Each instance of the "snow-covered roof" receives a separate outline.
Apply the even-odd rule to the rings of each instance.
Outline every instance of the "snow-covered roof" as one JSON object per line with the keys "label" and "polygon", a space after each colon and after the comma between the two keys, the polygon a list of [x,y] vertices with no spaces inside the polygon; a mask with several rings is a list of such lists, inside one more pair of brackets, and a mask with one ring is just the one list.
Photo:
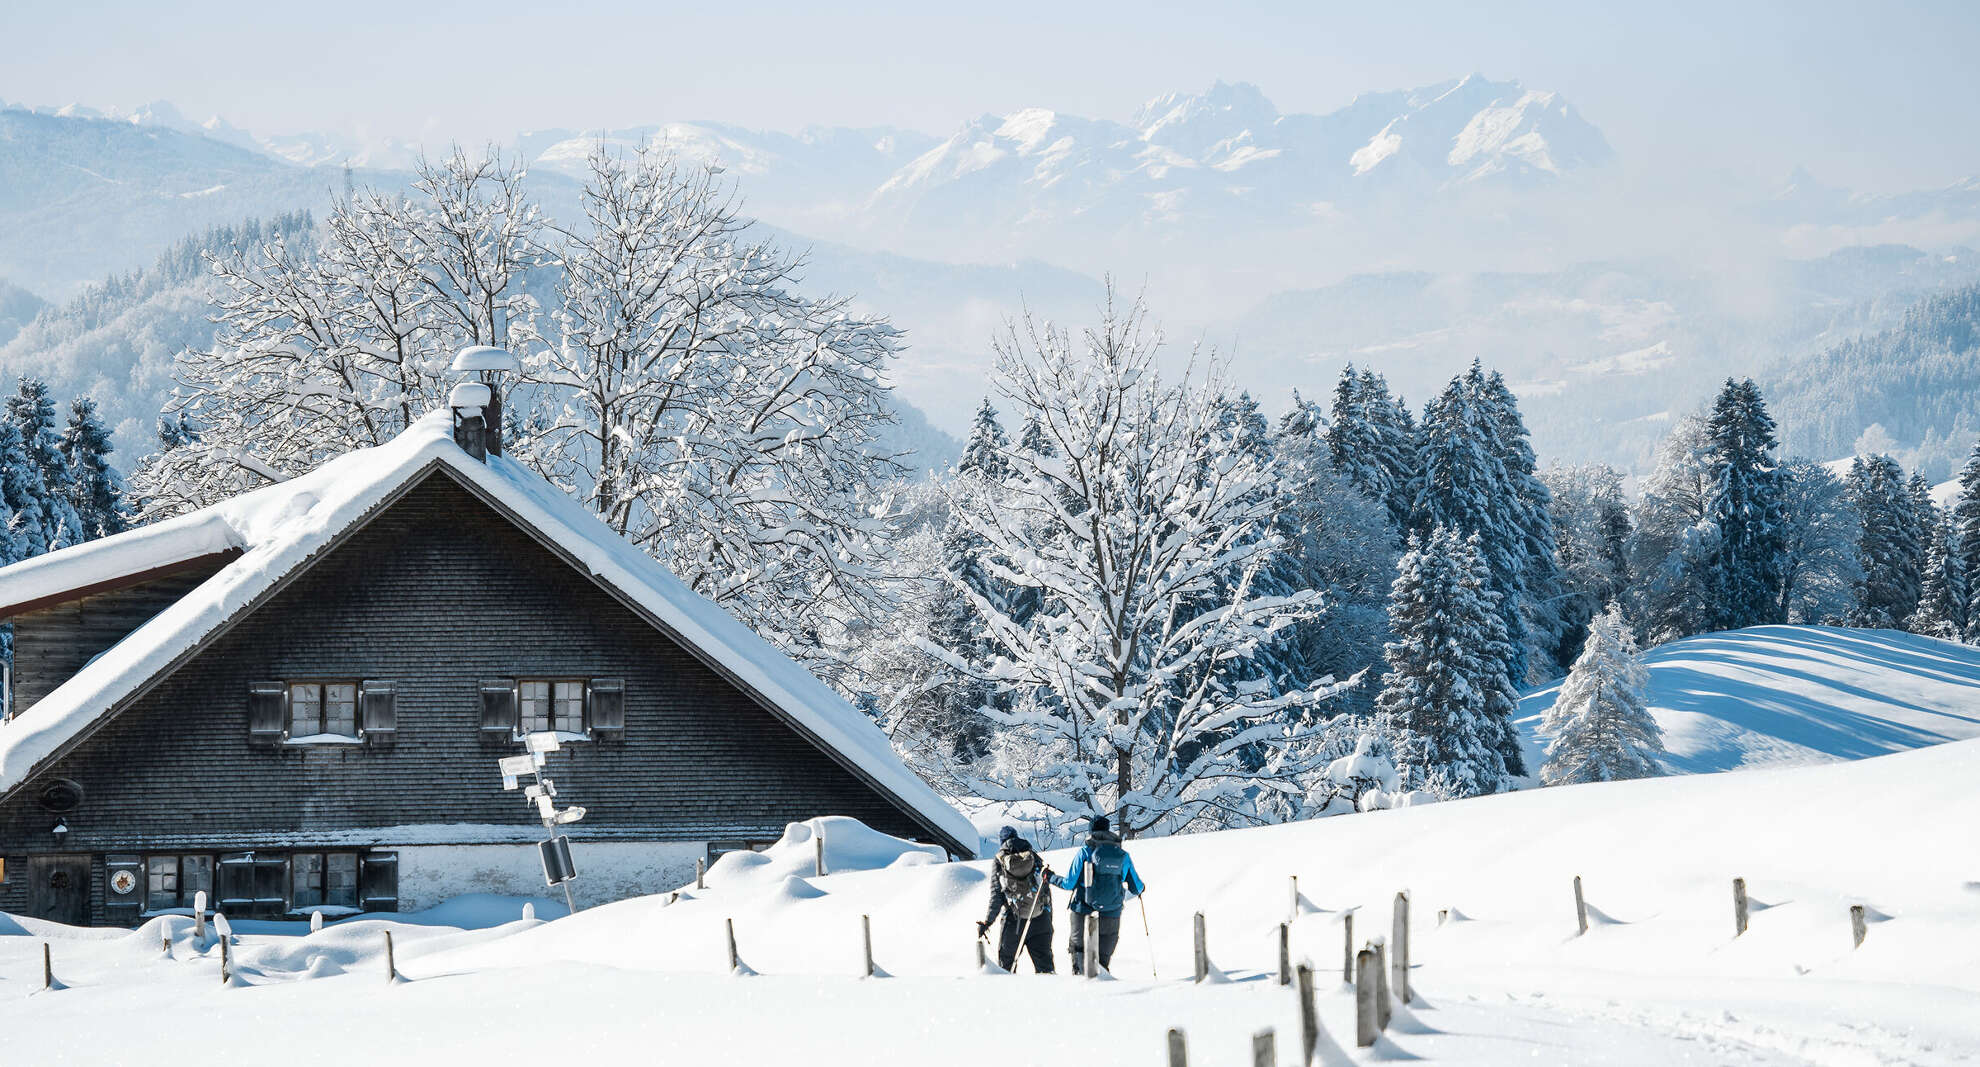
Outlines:
{"label": "snow-covered roof", "polygon": [[610,529],[577,501],[513,459],[493,455],[478,461],[453,442],[448,412],[432,412],[386,445],[351,452],[306,475],[164,522],[69,548],[0,570],[0,604],[18,604],[233,548],[242,552],[209,579],[109,649],[30,708],[0,726],[0,795],[19,787],[51,756],[329,545],[426,472],[440,466],[488,498],[757,695],[769,708],[837,754],[882,790],[962,846],[973,846],[978,836],[972,824],[902,763],[878,727],[817,678]]}

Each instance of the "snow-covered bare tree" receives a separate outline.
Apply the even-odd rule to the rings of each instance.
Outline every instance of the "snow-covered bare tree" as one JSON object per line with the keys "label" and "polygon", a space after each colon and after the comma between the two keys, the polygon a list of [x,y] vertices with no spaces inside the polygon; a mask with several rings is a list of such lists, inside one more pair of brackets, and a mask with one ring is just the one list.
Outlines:
{"label": "snow-covered bare tree", "polygon": [[1001,728],[987,769],[966,783],[972,794],[1000,802],[1037,802],[1058,825],[1107,811],[1127,834],[1261,821],[1260,793],[1302,795],[1323,768],[1322,725],[1306,708],[1338,690],[1329,679],[1255,679],[1244,668],[1276,631],[1315,612],[1318,596],[1309,590],[1261,597],[1253,585],[1277,547],[1271,532],[1273,462],[1229,438],[1216,370],[1167,384],[1155,368],[1159,334],[1147,325],[1140,302],[1121,308],[1110,295],[1099,325],[1076,335],[1029,319],[1011,325],[997,343],[996,388],[1027,427],[1022,439],[1004,452],[1009,472],[996,498],[964,493],[954,501],[960,520],[987,545],[986,564],[993,578],[1038,593],[1037,611],[1023,622],[963,581],[954,585],[981,616],[998,655],[985,671],[966,663],[958,650],[931,648],[932,653],[1009,689],[1018,703],[1009,711],[985,710]]}
{"label": "snow-covered bare tree", "polygon": [[383,444],[442,401],[448,384],[447,365],[459,348],[477,343],[522,349],[536,338],[537,304],[523,289],[524,274],[542,262],[540,215],[523,188],[523,170],[493,153],[474,158],[458,149],[444,159],[419,163],[412,197],[365,193],[338,201],[313,241],[292,243],[279,232],[259,247],[210,259],[220,288],[213,346],[184,352],[175,365],[176,388],[166,416],[198,426],[197,436],[151,457],[131,480],[148,518],[185,511],[300,474],[351,448]]}
{"label": "snow-covered bare tree", "polygon": [[1710,437],[1705,417],[1695,414],[1682,417],[1658,446],[1652,472],[1645,482],[1630,543],[1631,573],[1636,576],[1634,616],[1643,622],[1648,641],[1655,644],[1710,630],[1715,610],[1715,587],[1711,579],[1712,560],[1718,555],[1717,531],[1709,519],[1715,485],[1709,470]]}
{"label": "snow-covered bare tree", "polygon": [[1557,663],[1564,668],[1578,655],[1587,624],[1606,604],[1621,597],[1629,586],[1628,543],[1632,525],[1622,491],[1622,474],[1606,465],[1554,465],[1540,473],[1549,491],[1549,509],[1556,542],[1555,559],[1563,591],[1554,609],[1564,630]]}
{"label": "snow-covered bare tree", "polygon": [[1783,619],[1800,624],[1838,623],[1847,616],[1855,600],[1855,585],[1862,577],[1856,534],[1859,521],[1846,486],[1822,464],[1797,457],[1782,464],[1783,535],[1786,551],[1781,594]]}
{"label": "snow-covered bare tree", "polygon": [[868,545],[883,529],[874,516],[877,489],[902,469],[877,441],[893,418],[886,375],[900,336],[886,321],[854,312],[847,298],[812,299],[793,288],[803,262],[752,231],[714,171],[644,149],[624,156],[601,150],[590,158],[581,224],[558,229],[562,273],[554,316],[557,341],[526,356],[526,372],[544,404],[517,450],[589,502],[611,527],[655,556],[691,587],[816,667],[851,618],[877,620],[887,600]]}
{"label": "snow-covered bare tree", "polygon": [[1591,622],[1587,640],[1542,723],[1541,731],[1551,738],[1540,776],[1547,785],[1632,779],[1663,774],[1661,759],[1665,754],[1661,730],[1646,706],[1648,676],[1632,636],[1617,607],[1612,604]]}

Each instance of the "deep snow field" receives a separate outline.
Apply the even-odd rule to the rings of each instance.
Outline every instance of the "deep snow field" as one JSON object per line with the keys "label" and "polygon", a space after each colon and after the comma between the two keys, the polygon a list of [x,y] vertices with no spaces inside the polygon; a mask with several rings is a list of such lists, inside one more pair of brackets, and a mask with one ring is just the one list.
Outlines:
{"label": "deep snow field", "polygon": [[[67,929],[18,919],[25,936],[0,937],[0,1032],[8,1063],[210,1064],[227,1049],[288,1064],[521,1062],[894,1064],[1162,1064],[1166,1028],[1184,1028],[1194,1064],[1247,1063],[1253,1031],[1275,1027],[1281,1064],[1297,1063],[1295,998],[1269,979],[1293,874],[1301,892],[1293,949],[1319,969],[1324,1062],[1415,1058],[1461,1064],[1972,1063],[1980,1056],[1980,740],[1852,763],[1554,789],[1131,845],[1147,881],[1153,955],[1131,908],[1111,981],[977,974],[972,937],[988,896],[984,863],[932,864],[845,820],[824,820],[832,867],[896,862],[892,868],[810,877],[812,824],[796,824],[776,850],[717,865],[706,891],[632,899],[550,922],[515,920],[473,932],[400,921],[353,919],[305,936],[238,931],[239,979],[222,987],[217,947],[193,944],[185,917],[160,919],[135,932]],[[1374,1050],[1353,1052],[1351,997],[1339,988],[1343,914],[1359,915],[1358,935],[1387,933],[1394,892],[1413,893],[1414,983],[1421,997]],[[1211,959],[1229,980],[1202,987],[1190,983],[1192,911],[1206,912]],[[1734,939],[1730,880],[1745,876],[1754,902],[1750,932]],[[520,914],[520,902],[487,900],[456,906],[455,922]],[[879,978],[860,978],[859,915],[871,915]],[[728,975],[723,920],[734,919],[742,958],[759,976]],[[1577,938],[1570,884],[1584,876],[1592,929]],[[381,955],[383,930],[394,930],[404,982],[388,984]],[[1853,950],[1847,908],[1864,903],[1873,917],[1863,946]],[[51,943],[60,990],[39,992],[42,942]]]}
{"label": "deep snow field", "polygon": [[[1664,733],[1668,773],[1685,774],[1829,762],[1874,756],[1955,740],[1980,737],[1980,648],[1895,631],[1804,626],[1771,626],[1702,635],[1670,642],[1647,651],[1643,658],[1650,677],[1648,704]],[[1540,720],[1559,692],[1559,681],[1525,693],[1519,710],[1530,762],[1536,767],[1544,757],[1544,740],[1536,735]]]}

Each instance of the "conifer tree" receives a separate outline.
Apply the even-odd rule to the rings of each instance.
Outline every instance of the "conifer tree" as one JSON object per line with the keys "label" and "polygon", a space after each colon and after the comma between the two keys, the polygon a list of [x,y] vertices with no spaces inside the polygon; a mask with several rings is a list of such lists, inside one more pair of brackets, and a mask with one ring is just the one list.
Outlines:
{"label": "conifer tree", "polygon": [[[70,502],[75,479],[62,452],[55,405],[46,386],[37,379],[22,376],[17,393],[6,400],[6,417],[18,434],[22,450],[35,475],[32,484],[23,484],[22,491],[34,494],[39,530],[32,542],[41,546],[31,555],[75,544],[87,537],[83,523]],[[23,500],[16,505],[17,509],[30,505]]]}
{"label": "conifer tree", "polygon": [[1389,620],[1396,638],[1383,649],[1387,667],[1376,703],[1377,722],[1392,740],[1405,787],[1460,797],[1504,791],[1522,771],[1511,713],[1517,702],[1503,671],[1507,643],[1477,536],[1466,537],[1450,527],[1437,526],[1426,536],[1414,537],[1399,564],[1389,603]]}
{"label": "conifer tree", "polygon": [[1966,586],[1965,624],[1961,638],[1969,643],[1980,643],[1980,442],[1959,475],[1960,489],[1949,518],[1951,551],[1957,562],[1950,565],[1961,576]]}
{"label": "conifer tree", "polygon": [[61,453],[72,474],[69,501],[80,519],[83,538],[93,538],[111,535],[129,528],[130,519],[120,475],[109,463],[109,455],[114,451],[109,432],[97,415],[95,401],[86,395],[72,399],[69,421],[60,441]]}
{"label": "conifer tree", "polygon": [[47,489],[37,466],[28,452],[18,426],[12,419],[0,419],[0,502],[4,507],[7,524],[0,545],[0,563],[11,563],[47,552],[51,546],[45,525]]}
{"label": "conifer tree", "polygon": [[1918,607],[1922,587],[1923,555],[1916,504],[1897,461],[1888,456],[1859,457],[1853,461],[1849,478],[1852,500],[1860,520],[1858,547],[1862,573],[1850,622],[1858,627],[1899,629]]}
{"label": "conifer tree", "polygon": [[1967,625],[1968,595],[1966,575],[1959,569],[1959,550],[1952,522],[1936,508],[1932,506],[1926,531],[1927,547],[1918,608],[1907,621],[1906,628],[1915,633],[1955,641],[1962,640]]}
{"label": "conifer tree", "polygon": [[1776,446],[1775,423],[1766,410],[1759,388],[1750,380],[1727,379],[1707,423],[1708,469],[1713,493],[1708,517],[1717,528],[1717,552],[1713,561],[1717,616],[1713,627],[1721,630],[1783,622],[1780,593],[1785,565],[1784,520],[1779,469],[1772,452]]}
{"label": "conifer tree", "polygon": [[[1521,558],[1519,595],[1525,630],[1532,635],[1526,661],[1544,663],[1572,638],[1565,586],[1558,561],[1556,540],[1551,511],[1551,491],[1539,476],[1537,460],[1515,398],[1499,372],[1483,373],[1481,365],[1475,361],[1467,375],[1467,386],[1477,395],[1488,433],[1487,440],[1507,479],[1505,501],[1509,532],[1518,539]],[[1514,677],[1515,682],[1524,681],[1524,674]]]}
{"label": "conifer tree", "polygon": [[1540,778],[1549,785],[1642,778],[1662,774],[1661,757],[1665,755],[1660,729],[1645,704],[1648,677],[1631,633],[1614,603],[1591,622],[1585,643],[1541,727],[1551,738]]}
{"label": "conifer tree", "polygon": [[1413,503],[1411,484],[1415,472],[1416,428],[1405,404],[1391,393],[1384,377],[1369,370],[1357,371],[1349,364],[1337,384],[1325,435],[1336,469],[1367,496],[1386,504],[1399,530],[1409,521]]}
{"label": "conifer tree", "polygon": [[1008,445],[1008,439],[997,418],[997,412],[986,396],[976,413],[969,438],[957,463],[957,471],[972,474],[988,482],[1000,482],[1006,472],[1006,463],[1002,455]]}

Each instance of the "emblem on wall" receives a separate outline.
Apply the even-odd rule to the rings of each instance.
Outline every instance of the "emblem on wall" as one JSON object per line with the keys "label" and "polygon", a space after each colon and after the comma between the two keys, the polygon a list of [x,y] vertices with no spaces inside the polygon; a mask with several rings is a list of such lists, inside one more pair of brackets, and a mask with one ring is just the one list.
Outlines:
{"label": "emblem on wall", "polygon": [[108,882],[110,888],[119,895],[127,895],[135,889],[137,884],[137,877],[131,870],[118,870],[111,875]]}

